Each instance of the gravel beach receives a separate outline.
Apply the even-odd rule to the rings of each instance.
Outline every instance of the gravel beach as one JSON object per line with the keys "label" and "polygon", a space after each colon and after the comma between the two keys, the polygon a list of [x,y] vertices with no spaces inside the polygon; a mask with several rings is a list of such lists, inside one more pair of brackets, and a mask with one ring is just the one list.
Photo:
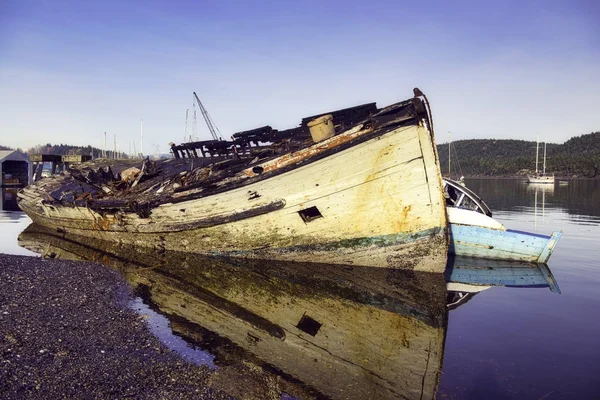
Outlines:
{"label": "gravel beach", "polygon": [[148,329],[143,318],[126,306],[132,297],[129,287],[118,273],[100,264],[0,254],[0,396],[4,399],[53,399],[57,398],[80,399],[142,398],[149,399],[231,399],[224,392],[206,386],[214,372],[206,367],[190,364],[164,346]]}

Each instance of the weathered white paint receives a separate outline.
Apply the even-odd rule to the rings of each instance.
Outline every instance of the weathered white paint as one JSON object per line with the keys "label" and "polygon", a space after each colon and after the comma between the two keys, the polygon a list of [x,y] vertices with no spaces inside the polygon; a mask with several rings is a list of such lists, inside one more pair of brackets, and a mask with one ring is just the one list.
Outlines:
{"label": "weathered white paint", "polygon": [[[40,182],[21,194],[21,206],[35,222],[75,234],[145,246],[204,253],[222,253],[255,257],[403,268],[441,272],[445,267],[447,244],[445,205],[435,145],[429,131],[424,126],[409,126],[396,129],[383,135],[299,168],[240,188],[194,200],[173,204],[165,204],[153,209],[151,218],[141,218],[134,213],[101,215],[83,207],[55,207],[42,204],[45,182]],[[254,217],[206,228],[184,229],[185,225],[202,219],[237,213],[279,200],[285,201],[285,208]],[[409,242],[390,244],[385,247],[378,245],[337,246],[340,241],[402,235]],[[302,220],[298,211],[316,206],[324,217],[307,223]],[[318,148],[345,135],[359,136],[361,132],[354,129],[314,145]],[[262,165],[267,169],[289,161],[289,154]],[[320,250],[319,246],[326,244],[336,245],[336,250]],[[419,239],[408,236],[438,230]],[[251,200],[250,192],[256,192],[261,196]]]}
{"label": "weathered white paint", "polygon": [[480,285],[472,284],[457,282],[447,282],[447,291],[453,291],[469,293],[477,293],[488,289],[493,286],[487,285]]}
{"label": "weathered white paint", "polygon": [[494,219],[482,213],[471,210],[453,207],[447,207],[448,222],[452,224],[475,226],[500,230],[506,230],[503,225]]}

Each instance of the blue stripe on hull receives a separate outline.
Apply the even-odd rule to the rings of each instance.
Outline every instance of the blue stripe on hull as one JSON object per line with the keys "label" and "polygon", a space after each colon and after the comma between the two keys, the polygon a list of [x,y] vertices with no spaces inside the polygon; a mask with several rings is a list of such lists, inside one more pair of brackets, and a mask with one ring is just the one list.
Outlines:
{"label": "blue stripe on hull", "polygon": [[561,237],[561,232],[554,232],[552,236],[548,236],[518,231],[506,231],[467,225],[450,224],[450,245],[449,252],[456,255],[474,257],[505,260],[514,260],[532,262],[547,262],[557,241]]}

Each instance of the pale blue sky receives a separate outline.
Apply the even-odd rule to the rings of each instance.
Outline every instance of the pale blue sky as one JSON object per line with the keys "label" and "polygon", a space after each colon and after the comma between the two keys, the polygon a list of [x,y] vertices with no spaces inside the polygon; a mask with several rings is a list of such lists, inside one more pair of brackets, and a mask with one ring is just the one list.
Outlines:
{"label": "pale blue sky", "polygon": [[[117,136],[121,149],[127,151],[130,140],[139,140],[140,118],[144,119],[144,151],[149,152],[156,144],[165,152],[169,141],[183,141],[185,112],[192,104],[192,92],[196,90],[224,136],[268,123],[279,130],[294,127],[304,116],[375,100],[381,106],[410,97],[416,85],[427,94],[432,104],[438,142],[446,142],[450,130],[454,140],[473,138],[512,138],[534,140],[538,131],[546,141],[563,142],[570,137],[600,130],[600,8],[595,1],[525,1],[495,2],[475,1],[289,1],[252,2],[242,1],[48,1],[0,0],[0,144],[25,148],[45,142],[101,146],[104,131]],[[205,124],[198,115],[199,139],[210,139]]]}

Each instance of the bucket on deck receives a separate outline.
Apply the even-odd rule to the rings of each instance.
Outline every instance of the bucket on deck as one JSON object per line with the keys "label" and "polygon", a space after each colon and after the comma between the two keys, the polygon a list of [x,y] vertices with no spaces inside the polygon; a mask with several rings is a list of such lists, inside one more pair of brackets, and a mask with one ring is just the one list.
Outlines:
{"label": "bucket on deck", "polygon": [[335,132],[333,120],[333,115],[329,114],[317,118],[311,121],[307,124],[309,128],[312,138],[316,143],[334,136]]}

